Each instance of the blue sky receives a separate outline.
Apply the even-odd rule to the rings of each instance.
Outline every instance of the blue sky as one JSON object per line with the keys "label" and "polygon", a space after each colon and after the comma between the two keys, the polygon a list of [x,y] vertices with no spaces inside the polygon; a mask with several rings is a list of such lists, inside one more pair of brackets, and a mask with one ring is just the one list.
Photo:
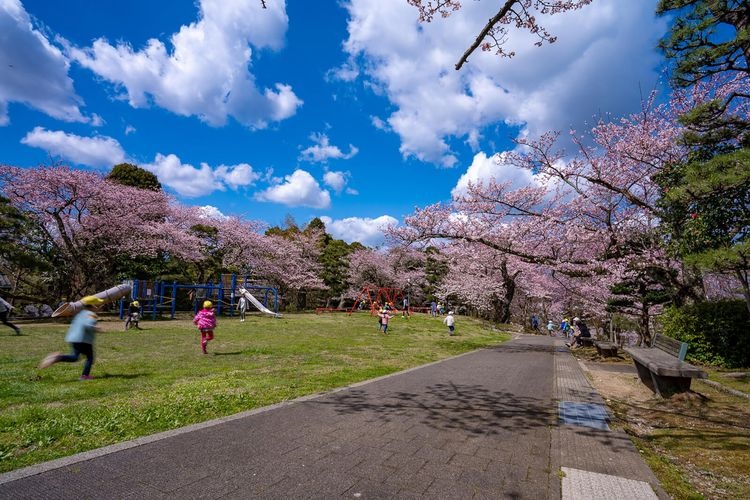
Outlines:
{"label": "blue sky", "polygon": [[470,181],[496,177],[524,184],[529,175],[494,160],[492,155],[514,149],[513,137],[538,135],[548,130],[583,130],[599,116],[637,111],[641,96],[662,85],[662,56],[654,47],[666,29],[666,21],[654,17],[656,0],[599,0],[577,12],[542,19],[545,26],[559,38],[555,44],[537,48],[525,33],[514,33],[510,46],[518,56],[507,60],[479,51],[459,73],[452,67],[498,5],[493,0],[469,1],[452,17],[420,26],[416,10],[403,0],[267,1],[268,9],[260,9],[260,0],[220,0],[180,1],[0,0],[0,138],[2,163],[31,168],[54,161],[102,172],[125,160],[156,172],[166,189],[184,204],[210,207],[211,211],[279,224],[290,214],[301,224],[319,215],[334,236],[375,246],[381,242],[380,225],[399,222],[416,207],[447,200]]}

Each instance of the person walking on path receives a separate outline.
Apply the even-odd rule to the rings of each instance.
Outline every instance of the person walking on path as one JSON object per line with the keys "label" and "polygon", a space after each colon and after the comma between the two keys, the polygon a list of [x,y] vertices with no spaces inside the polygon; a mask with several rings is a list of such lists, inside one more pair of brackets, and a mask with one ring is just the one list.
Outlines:
{"label": "person walking on path", "polygon": [[564,338],[568,339],[570,335],[570,325],[569,320],[568,318],[564,318],[561,323],[560,325],[560,329],[562,333]]}
{"label": "person walking on path", "polygon": [[403,297],[403,306],[402,317],[409,317],[409,302],[407,297]]}
{"label": "person walking on path", "polygon": [[382,332],[387,335],[388,323],[389,319],[393,318],[394,316],[389,313],[388,310],[384,309],[379,313],[381,328],[382,326]]}
{"label": "person walking on path", "polygon": [[0,297],[0,321],[5,325],[14,330],[16,335],[20,335],[21,334],[20,330],[17,326],[7,320],[13,307],[12,305]]}
{"label": "person walking on path", "polygon": [[203,354],[207,354],[207,343],[214,339],[214,330],[217,324],[216,316],[214,311],[212,302],[208,300],[203,302],[203,309],[197,313],[193,320],[193,322],[198,328],[201,334],[201,348]]}
{"label": "person walking on path", "polygon": [[243,294],[239,299],[237,306],[239,312],[240,322],[244,322],[246,318],[246,312],[248,308],[248,301]]}
{"label": "person walking on path", "polygon": [[100,330],[97,326],[98,318],[93,309],[105,302],[96,296],[87,296],[81,299],[84,308],[75,316],[66,334],[65,341],[71,344],[72,352],[65,356],[59,352],[50,353],[39,363],[39,368],[43,369],[59,362],[76,362],[82,353],[86,358],[80,380],[94,379],[90,373],[94,360],[93,346],[96,332]]}
{"label": "person walking on path", "polygon": [[536,332],[539,332],[539,319],[537,315],[533,314],[530,319],[532,330]]}
{"label": "person walking on path", "polygon": [[554,337],[555,335],[555,331],[556,327],[553,321],[551,319],[548,321],[547,328],[546,326],[549,336]]}
{"label": "person walking on path", "polygon": [[447,315],[444,319],[443,321],[448,327],[450,336],[454,335],[455,327],[455,318],[453,314],[453,311],[449,311]]}
{"label": "person walking on path", "polygon": [[430,310],[432,317],[437,317],[437,303],[433,300],[430,304]]}

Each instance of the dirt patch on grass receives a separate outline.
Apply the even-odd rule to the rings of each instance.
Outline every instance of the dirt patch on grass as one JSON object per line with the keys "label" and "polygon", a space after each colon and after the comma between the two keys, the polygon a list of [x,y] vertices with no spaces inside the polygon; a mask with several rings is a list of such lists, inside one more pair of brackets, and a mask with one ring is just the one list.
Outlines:
{"label": "dirt patch on grass", "polygon": [[750,477],[746,458],[750,455],[750,401],[727,393],[700,382],[693,382],[693,391],[676,395],[668,399],[658,398],[638,379],[628,357],[600,359],[592,349],[582,349],[573,353],[585,366],[590,379],[609,406],[614,416],[613,425],[620,427],[630,434],[668,493],[675,498],[718,498],[723,499],[750,498]]}

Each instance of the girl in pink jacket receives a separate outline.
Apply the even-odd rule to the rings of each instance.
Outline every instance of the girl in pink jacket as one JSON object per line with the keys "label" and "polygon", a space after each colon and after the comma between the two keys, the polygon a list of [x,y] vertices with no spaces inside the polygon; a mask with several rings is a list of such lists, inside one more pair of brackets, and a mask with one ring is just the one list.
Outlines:
{"label": "girl in pink jacket", "polygon": [[206,300],[203,304],[203,309],[197,313],[193,320],[194,323],[198,328],[201,333],[201,346],[203,354],[207,354],[206,348],[208,341],[213,340],[214,336],[214,332],[213,331],[217,323],[215,313],[213,309],[213,305],[211,301]]}

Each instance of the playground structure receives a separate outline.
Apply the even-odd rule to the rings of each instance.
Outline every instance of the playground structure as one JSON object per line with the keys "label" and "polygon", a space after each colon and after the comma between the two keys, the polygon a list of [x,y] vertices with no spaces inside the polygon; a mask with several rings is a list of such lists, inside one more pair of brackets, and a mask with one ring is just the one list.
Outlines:
{"label": "playground structure", "polygon": [[269,310],[266,306],[256,299],[247,289],[243,287],[239,287],[239,291],[241,295],[251,302],[259,311],[272,316],[281,318],[281,314],[277,312]]}
{"label": "playground structure", "polygon": [[[393,288],[383,287],[377,288],[364,286],[359,292],[352,307],[348,312],[349,316],[362,304],[369,308],[371,316],[377,314],[379,308],[388,304],[396,311],[404,311],[398,307],[402,305],[403,300],[406,296],[401,288]],[[408,309],[411,310],[410,306]]]}
{"label": "playground structure", "polygon": [[[168,312],[173,320],[178,309],[178,302],[189,303],[193,313],[197,313],[204,300],[211,300],[220,316],[225,309],[233,317],[240,294],[244,294],[246,298],[262,312],[280,318],[278,311],[279,303],[278,290],[274,287],[249,284],[246,274],[240,281],[236,274],[222,274],[216,282],[211,281],[201,284],[185,284],[174,281],[170,283],[163,281],[133,280],[126,285],[130,287],[131,292],[129,300],[138,300],[140,304],[141,316],[150,315],[154,321],[160,314]],[[127,308],[126,299],[123,295],[119,305],[119,317],[123,318]],[[270,305],[270,297],[274,301]],[[255,295],[263,299],[258,300]]]}
{"label": "playground structure", "polygon": [[[102,300],[106,303],[115,301],[127,295],[131,290],[131,285],[127,284],[121,284],[101,292],[94,294],[94,296]],[[68,302],[63,304],[54,311],[51,316],[54,317],[63,317],[72,316],[83,309],[83,304],[80,300],[73,302]]]}

